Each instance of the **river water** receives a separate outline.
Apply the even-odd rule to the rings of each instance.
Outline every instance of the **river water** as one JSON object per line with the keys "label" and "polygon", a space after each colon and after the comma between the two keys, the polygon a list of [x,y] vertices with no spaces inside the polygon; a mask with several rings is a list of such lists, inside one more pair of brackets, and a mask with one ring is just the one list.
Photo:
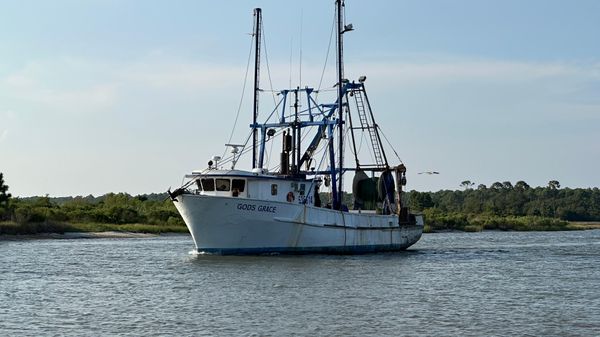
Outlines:
{"label": "river water", "polygon": [[190,254],[194,244],[189,236],[167,236],[147,238],[0,241],[0,335],[57,335],[94,336],[98,335],[255,336],[273,335],[330,336],[527,336],[600,336],[600,230],[564,232],[500,232],[427,234],[407,252],[353,256],[275,256],[229,257]]}

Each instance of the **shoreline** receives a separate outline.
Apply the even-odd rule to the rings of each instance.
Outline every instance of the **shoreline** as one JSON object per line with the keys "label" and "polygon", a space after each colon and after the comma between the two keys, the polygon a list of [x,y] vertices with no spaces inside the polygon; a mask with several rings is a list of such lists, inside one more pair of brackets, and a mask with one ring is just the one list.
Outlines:
{"label": "shoreline", "polygon": [[168,232],[164,232],[159,234],[153,233],[149,233],[118,231],[102,231],[98,232],[76,232],[54,233],[21,234],[0,234],[0,241],[12,241],[35,240],[46,240],[51,239],[60,240],[83,239],[114,239],[137,238],[147,238],[165,236],[188,236],[188,233]]}
{"label": "shoreline", "polygon": [[[519,223],[499,222],[490,226],[486,224],[469,224],[454,227],[446,226],[445,227],[425,224],[424,233],[464,232],[502,231],[528,232],[565,231],[570,231],[591,230],[600,229],[600,222],[596,221],[564,221],[560,220],[561,224],[556,225],[556,223],[527,224]],[[501,225],[505,223],[505,227]]]}
{"label": "shoreline", "polygon": [[587,230],[600,229],[600,222],[590,222],[586,221],[584,222],[569,222],[569,223],[567,227],[572,230]]}
{"label": "shoreline", "polygon": [[[168,236],[189,236],[189,233],[175,232],[147,233],[141,232],[119,231],[97,231],[93,232],[76,232],[54,233],[19,234],[0,234],[0,241],[14,241],[37,240],[62,240],[85,239],[116,239],[139,238],[165,237]],[[563,231],[584,230],[600,230],[600,222],[583,222],[581,223],[569,223],[568,227]],[[472,232],[449,229],[443,229],[427,232],[423,232],[423,234],[438,234],[462,232],[467,233]],[[496,229],[483,230],[484,231],[505,231]],[[537,231],[541,233],[546,231]],[[518,232],[514,230],[507,230]]]}

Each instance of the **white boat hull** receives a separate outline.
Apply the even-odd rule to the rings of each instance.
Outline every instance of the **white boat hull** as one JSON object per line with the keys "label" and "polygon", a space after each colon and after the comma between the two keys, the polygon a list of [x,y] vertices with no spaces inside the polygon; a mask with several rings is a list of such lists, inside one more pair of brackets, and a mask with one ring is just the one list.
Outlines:
{"label": "white boat hull", "polygon": [[361,253],[404,250],[419,240],[423,229],[423,218],[417,215],[416,225],[398,225],[397,215],[380,215],[363,213],[345,212],[299,204],[259,200],[189,194],[182,194],[176,197],[175,205],[181,214],[192,236],[198,251],[219,254],[303,253]]}

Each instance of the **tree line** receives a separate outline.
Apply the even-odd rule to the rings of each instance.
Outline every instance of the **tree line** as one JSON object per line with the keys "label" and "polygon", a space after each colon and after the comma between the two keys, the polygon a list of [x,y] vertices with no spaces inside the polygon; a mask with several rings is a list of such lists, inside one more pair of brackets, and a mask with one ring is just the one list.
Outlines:
{"label": "tree line", "polygon": [[410,191],[409,196],[409,205],[413,210],[422,211],[433,208],[445,213],[484,214],[502,216],[538,216],[550,218],[556,218],[569,221],[600,221],[600,188],[560,188],[560,182],[551,179],[546,187],[530,187],[525,181],[518,181],[514,185],[509,181],[493,183],[490,187],[480,184],[475,189],[470,181],[464,181],[461,185],[464,190],[443,190],[436,192],[424,192]]}
{"label": "tree line", "polygon": [[98,197],[90,196],[86,197],[58,198],[43,197],[21,198],[13,198],[5,212],[4,218],[18,223],[53,221],[66,222],[89,223],[124,224],[139,223],[155,225],[184,225],[183,221],[166,194],[142,195],[134,196],[124,193],[111,193]]}
{"label": "tree line", "polygon": [[[0,228],[0,234],[3,230],[17,233],[26,232],[61,231],[70,229],[65,224],[73,223],[86,224],[108,224],[112,225],[139,224],[169,227],[186,226],[167,194],[153,194],[133,196],[125,193],[110,193],[102,196],[96,197],[90,195],[86,197],[80,196],[74,197],[52,198],[48,196],[23,198],[14,198],[8,192],[8,187],[4,182],[2,173],[0,173],[0,221],[9,222],[17,226],[7,226]],[[28,224],[45,224],[45,226],[24,226]],[[100,226],[96,227],[108,228]]]}
{"label": "tree line", "polygon": [[[462,190],[443,190],[435,192],[410,191],[405,196],[405,202],[413,211],[425,214],[426,222],[431,229],[453,229],[470,230],[495,229],[516,229],[529,230],[564,229],[568,221],[600,221],[600,190],[596,188],[561,188],[559,181],[551,180],[545,187],[532,187],[524,181],[518,181],[513,185],[510,181],[496,182],[489,186],[481,184],[477,185],[468,180],[461,183]],[[141,224],[173,228],[185,226],[184,222],[166,193],[133,196],[125,193],[111,193],[101,196],[52,198],[48,197],[14,198],[8,192],[8,188],[0,172],[0,221],[13,223],[12,231],[20,231],[14,227],[28,224],[73,223],[124,225],[129,224]],[[352,194],[344,193],[343,197],[346,204],[352,204]],[[29,232],[37,232],[37,228],[29,228]],[[323,194],[321,199],[326,200],[327,196]]]}
{"label": "tree line", "polygon": [[425,214],[426,222],[432,229],[456,229],[477,231],[484,229],[550,230],[557,230],[568,229],[568,221],[600,221],[600,190],[596,188],[560,188],[560,183],[555,180],[549,181],[547,186],[541,187],[532,187],[524,181],[518,181],[513,185],[510,181],[500,182],[495,182],[488,187],[482,184],[476,185],[468,180],[461,183],[462,190],[443,190],[435,192],[426,192],[410,191],[407,195],[407,202],[412,210]]}

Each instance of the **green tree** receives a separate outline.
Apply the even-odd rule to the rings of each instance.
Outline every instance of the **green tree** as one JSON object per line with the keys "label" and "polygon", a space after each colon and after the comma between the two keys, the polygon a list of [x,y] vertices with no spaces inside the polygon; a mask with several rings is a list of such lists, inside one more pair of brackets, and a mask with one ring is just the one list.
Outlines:
{"label": "green tree", "polygon": [[555,190],[560,188],[560,183],[556,180],[552,180],[548,182],[548,188],[552,189],[550,190]]}
{"label": "green tree", "polygon": [[11,193],[7,193],[8,189],[8,186],[4,183],[3,173],[0,173],[0,219],[4,218],[6,211],[7,213],[8,205],[9,201],[11,197]]}
{"label": "green tree", "polygon": [[530,187],[526,182],[521,180],[522,181],[517,181],[515,184],[515,188],[519,190],[526,190],[530,189]]}
{"label": "green tree", "polygon": [[434,206],[434,204],[431,198],[431,194],[427,192],[418,192],[413,190],[410,193],[409,205],[412,210],[421,211],[425,209],[430,208]]}
{"label": "green tree", "polygon": [[498,182],[494,182],[490,187],[490,188],[495,190],[499,190],[503,189],[504,185],[502,183]]}
{"label": "green tree", "polygon": [[468,180],[466,180],[464,181],[459,185],[465,189],[465,190],[470,189],[476,184]]}

